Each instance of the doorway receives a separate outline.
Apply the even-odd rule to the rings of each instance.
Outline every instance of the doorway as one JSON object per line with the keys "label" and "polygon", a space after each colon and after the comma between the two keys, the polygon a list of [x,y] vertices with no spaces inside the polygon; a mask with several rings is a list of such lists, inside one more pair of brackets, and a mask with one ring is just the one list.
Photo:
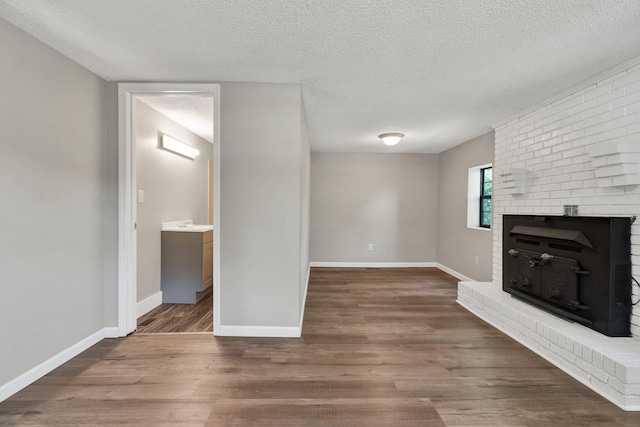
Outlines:
{"label": "doorway", "polygon": [[[205,304],[213,304],[213,314],[208,321],[213,321],[213,335],[219,335],[220,297],[220,237],[218,232],[220,221],[220,140],[219,136],[220,108],[220,86],[216,84],[132,83],[122,83],[118,85],[119,109],[119,274],[118,297],[118,331],[120,336],[124,336],[136,330],[137,326],[139,304],[138,297],[138,232],[137,228],[138,208],[140,200],[144,200],[144,193],[138,193],[137,176],[136,144],[141,142],[136,141],[136,123],[135,119],[137,98],[171,95],[175,97],[182,95],[213,97],[213,126],[214,130],[211,147],[213,164],[213,187],[207,190],[209,194],[213,193],[213,197],[206,205],[213,205],[213,212],[205,212],[203,223],[213,216],[213,266],[213,290],[207,299],[203,298]],[[192,218],[174,218],[178,221]],[[203,309],[202,303],[198,309],[201,313]],[[159,223],[157,233],[161,233]]]}

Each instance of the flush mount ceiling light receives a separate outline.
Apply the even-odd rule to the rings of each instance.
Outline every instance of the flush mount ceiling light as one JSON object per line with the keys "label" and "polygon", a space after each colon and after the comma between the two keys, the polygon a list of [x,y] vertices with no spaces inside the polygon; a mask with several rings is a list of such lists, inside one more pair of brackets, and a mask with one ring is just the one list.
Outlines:
{"label": "flush mount ceiling light", "polygon": [[389,146],[396,145],[404,135],[405,134],[399,133],[384,133],[379,135],[379,137],[382,141],[384,143]]}
{"label": "flush mount ceiling light", "polygon": [[173,138],[167,135],[162,134],[161,147],[164,149],[188,158],[193,159],[200,154],[199,150]]}

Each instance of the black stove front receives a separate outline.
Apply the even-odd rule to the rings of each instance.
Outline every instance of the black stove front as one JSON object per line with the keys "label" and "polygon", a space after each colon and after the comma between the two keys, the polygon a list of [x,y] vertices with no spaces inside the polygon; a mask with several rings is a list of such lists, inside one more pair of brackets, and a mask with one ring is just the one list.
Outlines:
{"label": "black stove front", "polygon": [[608,336],[630,336],[631,292],[630,218],[618,217],[578,217],[503,215],[503,289],[516,297],[553,313],[582,324]]}

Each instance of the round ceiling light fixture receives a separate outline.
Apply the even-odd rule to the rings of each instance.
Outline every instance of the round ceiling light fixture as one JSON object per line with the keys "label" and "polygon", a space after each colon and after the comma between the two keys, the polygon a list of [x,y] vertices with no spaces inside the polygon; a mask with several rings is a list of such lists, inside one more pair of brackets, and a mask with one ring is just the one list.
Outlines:
{"label": "round ceiling light fixture", "polygon": [[402,137],[404,137],[404,134],[395,132],[397,133],[384,133],[379,135],[379,137],[382,141],[385,144],[390,146],[395,145],[399,142]]}

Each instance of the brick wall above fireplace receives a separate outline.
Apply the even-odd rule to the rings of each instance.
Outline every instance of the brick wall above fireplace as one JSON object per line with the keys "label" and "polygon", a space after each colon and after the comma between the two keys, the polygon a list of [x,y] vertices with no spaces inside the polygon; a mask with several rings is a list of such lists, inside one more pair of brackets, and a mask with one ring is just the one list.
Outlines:
{"label": "brick wall above fireplace", "polygon": [[[635,180],[604,180],[598,169],[603,167],[598,160],[594,161],[593,153],[599,153],[601,147],[615,147],[618,141],[627,145],[631,141],[640,145],[640,59],[612,71],[574,91],[540,106],[497,127],[495,135],[493,243],[493,281],[500,285],[502,281],[502,232],[501,219],[503,214],[534,214],[563,215],[563,205],[578,205],[578,215],[597,216],[627,216],[640,215],[640,185],[634,184]],[[636,221],[631,230],[632,275],[640,278],[640,221]],[[640,304],[633,307],[631,319],[631,334],[640,340]],[[630,174],[637,175],[634,171],[640,167],[635,156],[622,157]],[[520,171],[518,191],[513,191],[513,170]],[[638,287],[633,285],[633,301],[640,298]]]}

